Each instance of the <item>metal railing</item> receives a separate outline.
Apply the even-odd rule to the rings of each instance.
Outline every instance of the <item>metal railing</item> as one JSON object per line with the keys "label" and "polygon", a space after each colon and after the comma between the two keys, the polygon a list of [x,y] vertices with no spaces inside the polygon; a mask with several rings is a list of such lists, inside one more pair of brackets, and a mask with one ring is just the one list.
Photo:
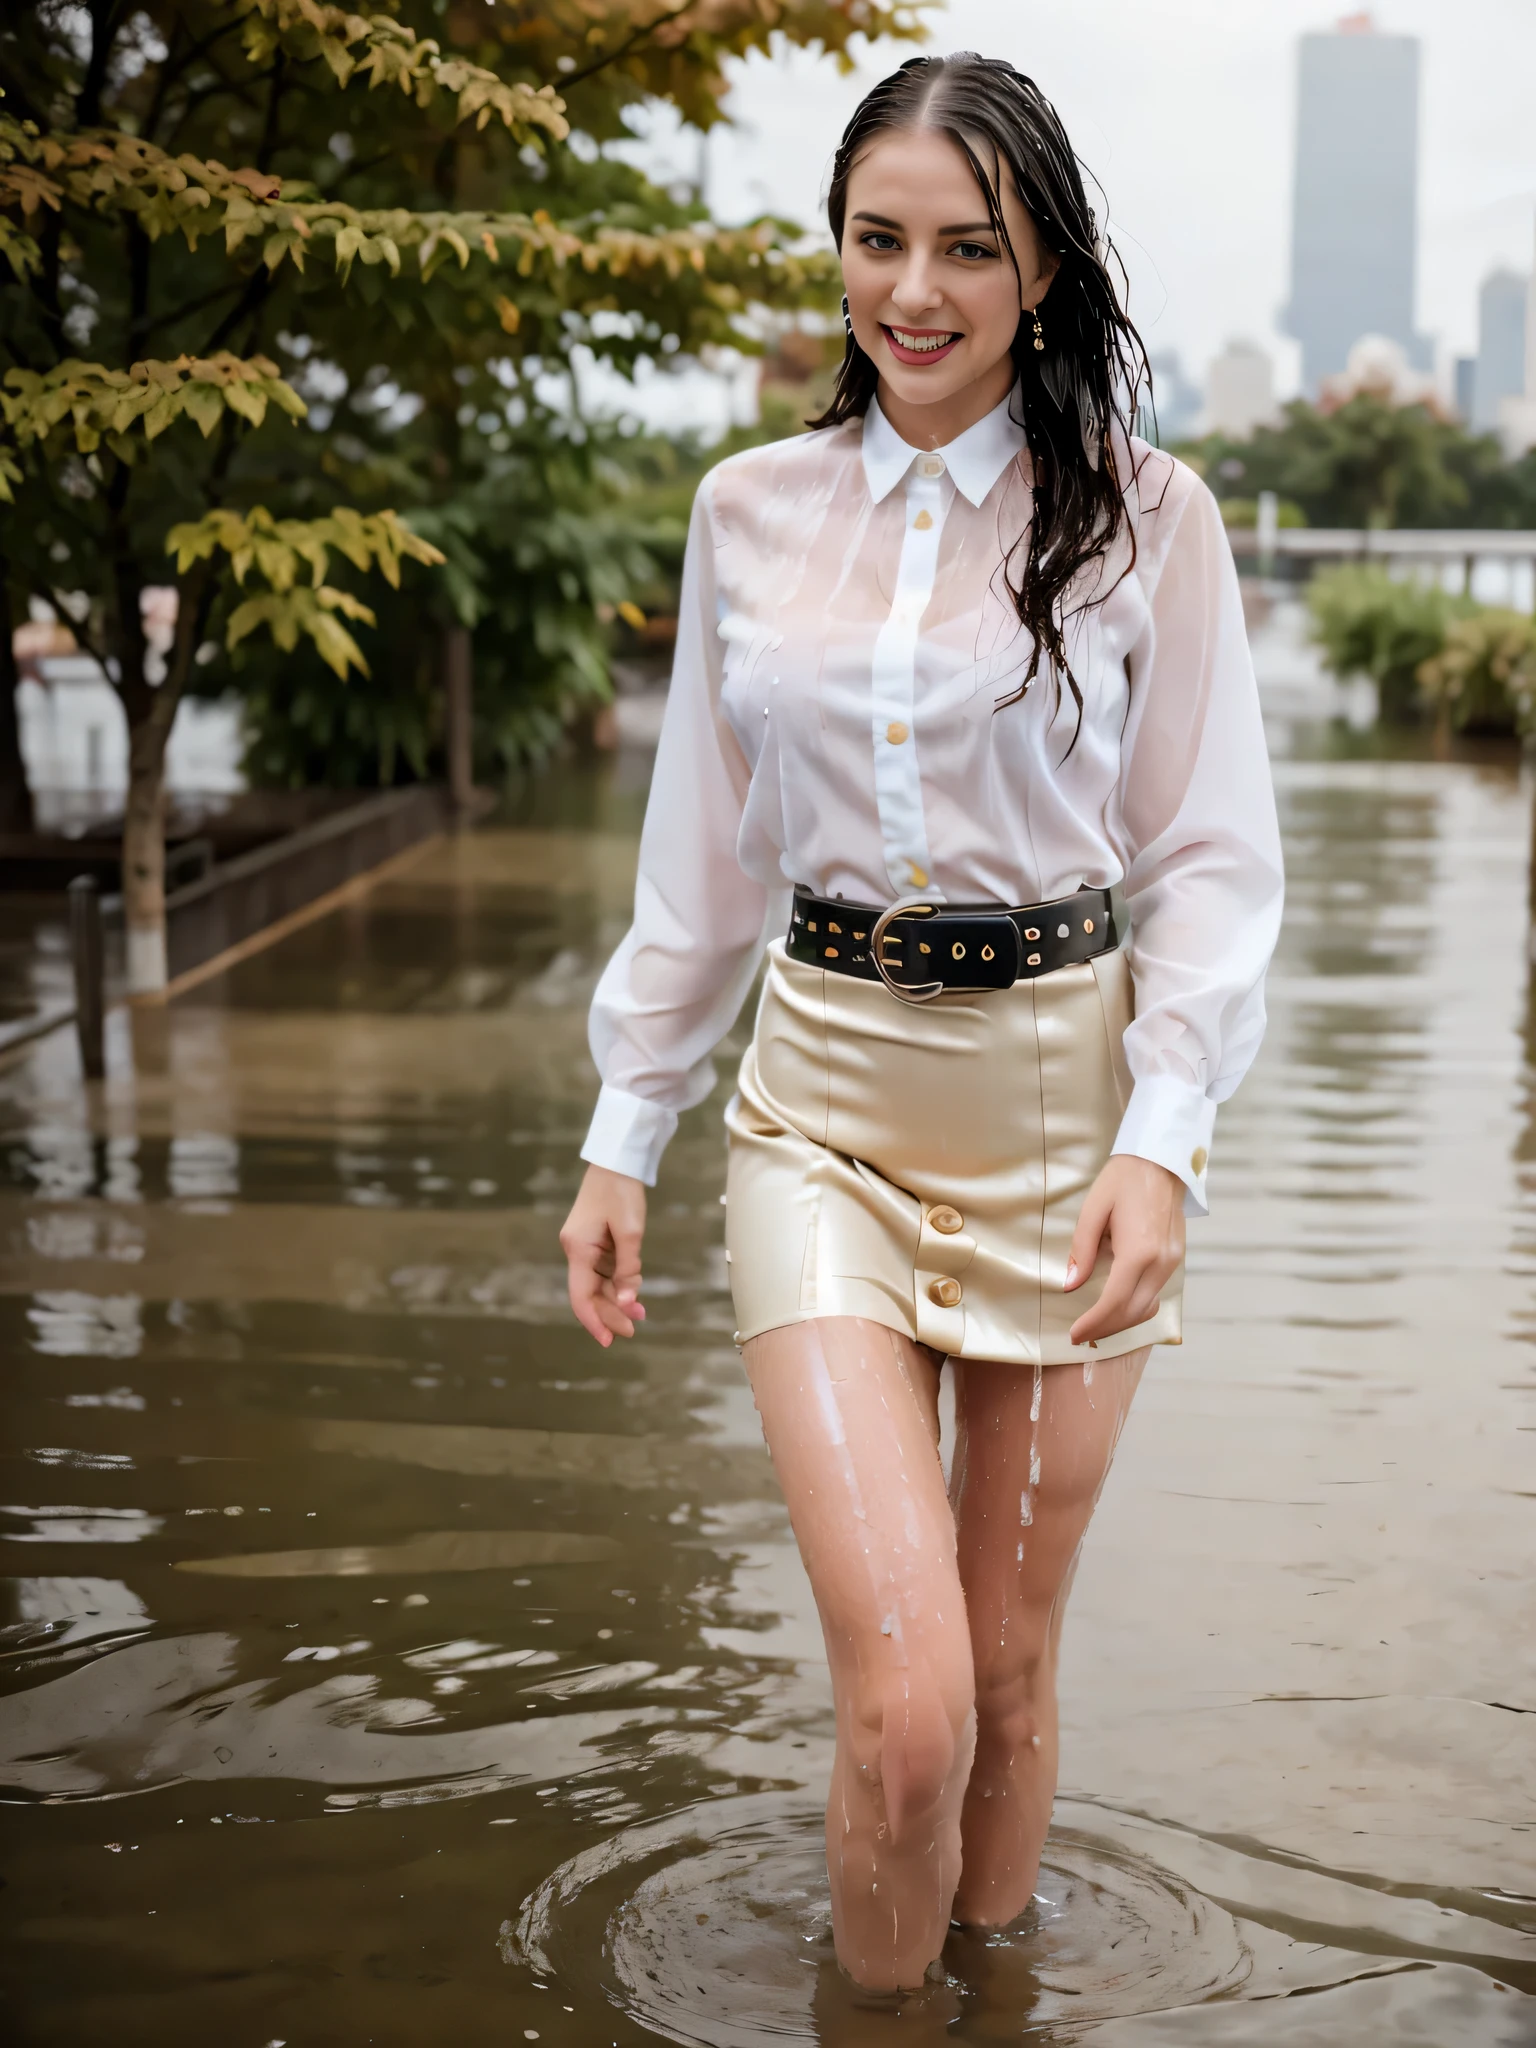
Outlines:
{"label": "metal railing", "polygon": [[1236,556],[1270,554],[1280,558],[1303,559],[1416,560],[1430,562],[1497,560],[1507,562],[1536,560],[1536,531],[1520,529],[1335,529],[1280,527],[1269,535],[1258,529],[1228,528],[1228,540]]}

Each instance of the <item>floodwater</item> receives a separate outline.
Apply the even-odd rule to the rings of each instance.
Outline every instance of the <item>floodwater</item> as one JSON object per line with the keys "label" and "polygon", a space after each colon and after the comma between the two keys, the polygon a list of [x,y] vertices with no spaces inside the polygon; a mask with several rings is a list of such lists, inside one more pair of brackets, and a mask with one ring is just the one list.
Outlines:
{"label": "floodwater", "polygon": [[114,1020],[109,1082],[87,1100],[62,1033],[0,1071],[7,1179],[0,1201],[0,1585],[1,1973],[9,2042],[128,2047],[481,2044],[1054,2043],[1446,2048],[1536,2042],[1536,1715],[1531,1582],[1536,1471],[1536,1025],[1528,962],[1532,787],[1512,756],[1386,759],[1340,722],[1274,621],[1264,668],[1292,879],[1265,1054],[1218,1129],[1211,1220],[1193,1228],[1185,1346],[1155,1354],[1088,1545],[1065,1637],[1063,1790],[1034,1917],[1006,1938],[953,1940],[943,1978],[899,2011],[853,1994],[832,1963],[816,1813],[832,1729],[817,1628],[735,1355],[721,1243],[721,1094],[685,1121],[654,1202],[645,1333],[605,1356],[567,1321],[556,1241],[592,1089],[581,1020],[594,975],[624,925],[645,767],[638,753],[552,781],[519,821],[429,848],[367,896],[161,1010]]}

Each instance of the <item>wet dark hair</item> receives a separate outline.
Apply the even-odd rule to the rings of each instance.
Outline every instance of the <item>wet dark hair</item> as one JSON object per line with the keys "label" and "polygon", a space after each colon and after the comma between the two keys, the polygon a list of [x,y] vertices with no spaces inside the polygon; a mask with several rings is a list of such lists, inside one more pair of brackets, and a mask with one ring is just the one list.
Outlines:
{"label": "wet dark hair", "polygon": [[[841,249],[850,173],[875,137],[890,130],[926,128],[948,135],[969,162],[1002,246],[1016,263],[997,197],[1006,166],[1042,244],[1061,260],[1039,311],[1046,347],[1036,350],[1033,315],[1022,315],[1011,350],[1018,377],[1014,399],[1033,465],[1034,509],[1027,533],[1006,548],[1005,585],[1035,644],[1023,685],[1001,704],[1016,702],[1036,680],[1043,654],[1069,686],[1081,717],[1083,701],[1064,648],[1065,596],[1078,573],[1109,549],[1128,522],[1111,434],[1117,426],[1127,434],[1151,382],[1145,349],[1121,302],[1110,267],[1114,253],[1099,237],[1077,159],[1055,110],[1033,81],[1006,62],[967,52],[945,57],[915,57],[875,86],[855,111],[837,149],[828,197],[829,223]],[[849,334],[831,405],[810,427],[836,426],[865,413],[879,383],[876,365]],[[1098,587],[1076,609],[1103,602],[1109,591]],[[1023,552],[1017,583],[1009,571]]]}

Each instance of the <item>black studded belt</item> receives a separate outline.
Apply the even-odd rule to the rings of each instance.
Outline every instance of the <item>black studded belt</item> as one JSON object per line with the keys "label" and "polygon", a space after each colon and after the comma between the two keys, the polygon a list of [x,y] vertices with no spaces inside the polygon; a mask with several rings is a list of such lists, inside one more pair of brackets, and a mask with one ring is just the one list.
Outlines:
{"label": "black studded belt", "polygon": [[955,907],[908,898],[884,910],[818,897],[797,885],[785,948],[791,960],[860,978],[881,980],[901,1000],[921,1004],[943,993],[1002,989],[1113,950],[1117,943],[1109,891],[1087,888],[1055,902],[1023,908]]}

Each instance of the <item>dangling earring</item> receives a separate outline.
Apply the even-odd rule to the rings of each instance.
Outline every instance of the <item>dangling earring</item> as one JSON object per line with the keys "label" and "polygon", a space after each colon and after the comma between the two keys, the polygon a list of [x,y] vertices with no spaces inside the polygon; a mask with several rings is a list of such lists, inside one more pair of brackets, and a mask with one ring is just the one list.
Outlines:
{"label": "dangling earring", "polygon": [[850,314],[848,297],[845,293],[842,298],[841,307],[846,339],[851,343],[853,339],[853,326]]}
{"label": "dangling earring", "polygon": [[1032,311],[1033,323],[1033,345],[1035,350],[1043,352],[1046,348],[1038,308]]}

